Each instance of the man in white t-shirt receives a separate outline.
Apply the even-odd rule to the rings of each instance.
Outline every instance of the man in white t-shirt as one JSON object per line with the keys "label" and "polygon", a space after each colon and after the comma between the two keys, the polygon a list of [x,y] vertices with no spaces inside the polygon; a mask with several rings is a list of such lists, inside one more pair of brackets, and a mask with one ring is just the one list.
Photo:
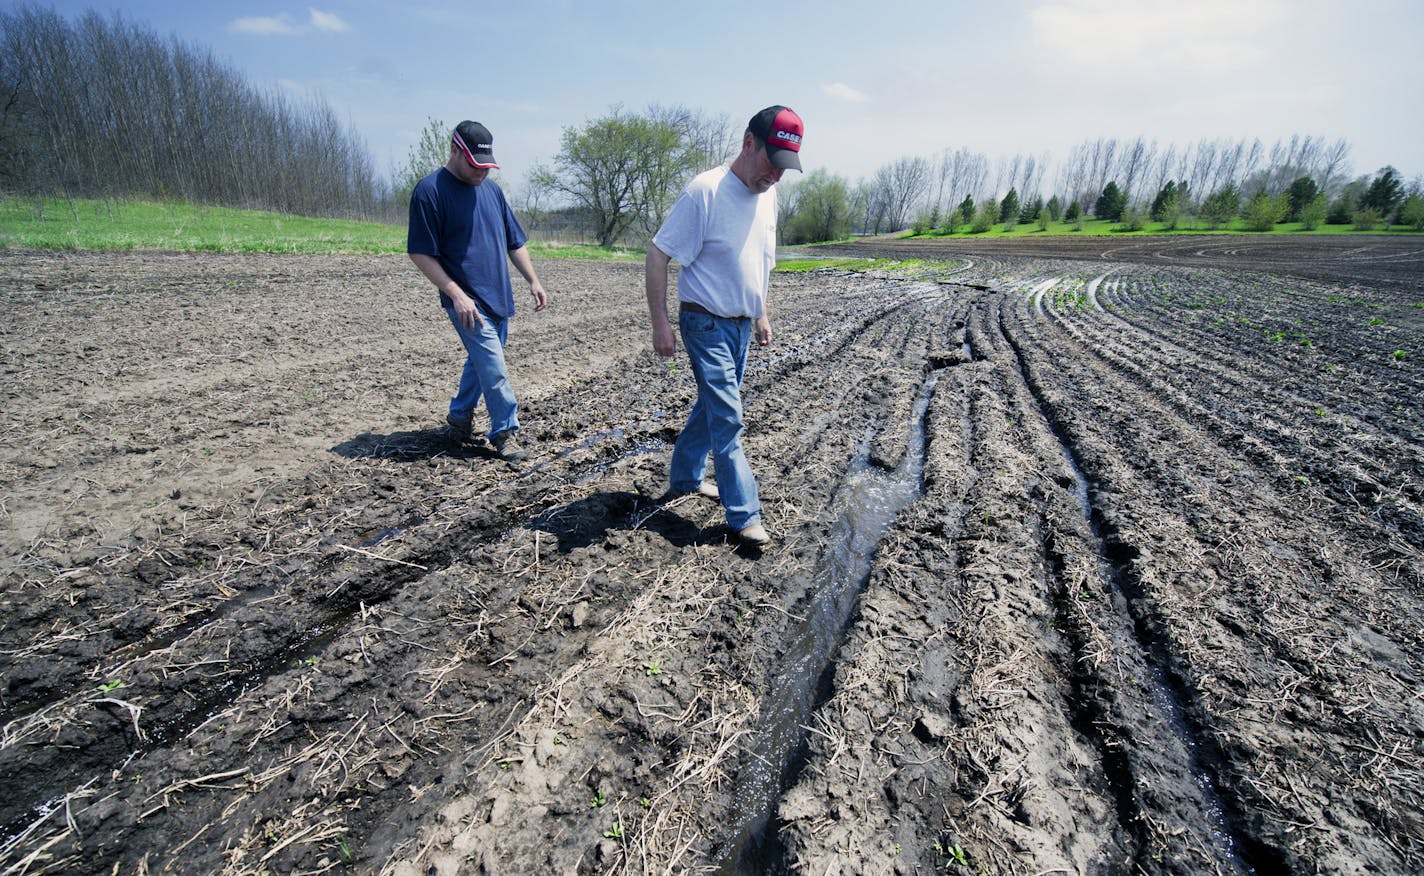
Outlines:
{"label": "man in white t-shirt", "polygon": [[[697,175],[680,195],[647,250],[645,280],[656,353],[667,358],[677,350],[666,301],[670,260],[681,264],[678,281],[679,327],[698,387],[697,401],[675,444],[670,466],[670,488],[673,493],[697,493],[722,500],[728,523],[744,543],[760,547],[771,541],[762,523],[756,483],[740,441],[743,428],[740,390],[751,337],[762,345],[770,344],[771,332],[766,306],[770,272],[775,263],[777,208],[774,187],[786,169],[801,170],[799,156],[804,124],[795,112],[783,106],[771,106],[752,117],[743,137],[741,151],[731,163]],[[703,482],[709,454],[713,458],[716,485]]]}

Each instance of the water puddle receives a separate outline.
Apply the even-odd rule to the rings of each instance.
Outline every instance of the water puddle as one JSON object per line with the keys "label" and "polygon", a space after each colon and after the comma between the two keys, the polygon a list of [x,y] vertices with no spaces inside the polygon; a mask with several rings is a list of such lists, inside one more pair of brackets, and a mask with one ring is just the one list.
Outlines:
{"label": "water puddle", "polygon": [[898,467],[892,472],[873,468],[866,461],[869,452],[864,448],[832,505],[837,516],[815,576],[811,605],[794,630],[780,673],[771,683],[735,792],[733,811],[739,815],[729,842],[722,852],[717,872],[731,876],[773,873],[780,851],[772,817],[774,808],[804,762],[807,734],[805,727],[813,710],[829,696],[835,658],[869,577],[876,547],[901,510],[921,495],[925,448],[925,415],[939,375],[931,371],[913,409],[908,447]]}

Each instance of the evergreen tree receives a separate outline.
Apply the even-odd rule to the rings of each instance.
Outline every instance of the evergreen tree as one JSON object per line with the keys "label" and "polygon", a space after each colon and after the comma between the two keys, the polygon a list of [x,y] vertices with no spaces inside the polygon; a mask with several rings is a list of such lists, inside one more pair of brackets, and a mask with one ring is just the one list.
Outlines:
{"label": "evergreen tree", "polygon": [[1003,222],[1017,221],[1020,207],[1020,200],[1015,188],[1011,187],[1001,203],[998,221]]}
{"label": "evergreen tree", "polygon": [[1320,192],[1319,187],[1312,178],[1307,176],[1296,179],[1287,190],[1288,206],[1286,221],[1301,221],[1302,213],[1306,206],[1312,202]]}
{"label": "evergreen tree", "polygon": [[1019,219],[1020,224],[1028,224],[1037,221],[1040,213],[1044,212],[1044,205],[1042,197],[1036,197],[1030,202],[1026,202],[1022,209],[1020,210]]}
{"label": "evergreen tree", "polygon": [[1059,197],[1055,195],[1048,200],[1047,207],[1051,221],[1058,221],[1062,216],[1063,208]]}
{"label": "evergreen tree", "polygon": [[1360,200],[1359,205],[1360,209],[1373,209],[1388,225],[1404,196],[1403,183],[1397,171],[1391,165],[1381,169]]}
{"label": "evergreen tree", "polygon": [[1097,218],[1116,222],[1120,220],[1127,204],[1127,194],[1118,187],[1115,181],[1109,181],[1102,193],[1095,203],[1094,214]]}
{"label": "evergreen tree", "polygon": [[968,224],[972,221],[975,214],[976,206],[972,196],[967,195],[956,209],[959,215],[959,224]]}
{"label": "evergreen tree", "polygon": [[1063,215],[1064,221],[1072,222],[1078,219],[1080,215],[1080,206],[1078,200],[1074,198],[1069,204]]}
{"label": "evergreen tree", "polygon": [[1149,214],[1152,220],[1160,222],[1164,220],[1169,205],[1175,207],[1177,196],[1177,186],[1175,181],[1169,180],[1159,191],[1153,201]]}

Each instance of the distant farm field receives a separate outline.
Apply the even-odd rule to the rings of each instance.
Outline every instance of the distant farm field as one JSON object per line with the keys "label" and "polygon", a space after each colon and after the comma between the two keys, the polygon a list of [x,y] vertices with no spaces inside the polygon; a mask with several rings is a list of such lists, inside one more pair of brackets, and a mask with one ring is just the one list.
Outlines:
{"label": "distant farm field", "polygon": [[870,241],[816,252],[912,264],[893,272],[835,267],[773,276],[773,345],[752,350],[746,382],[747,444],[774,544],[760,553],[736,547],[707,499],[664,496],[669,450],[696,393],[686,360],[651,353],[640,263],[541,259],[551,309],[514,318],[508,355],[532,458],[518,466],[449,439],[442,418],[460,358],[434,294],[403,256],[0,251],[5,428],[0,431],[0,869],[7,873],[442,873],[1419,872],[1424,861],[1424,252],[1417,237],[1071,239],[1066,241]]}

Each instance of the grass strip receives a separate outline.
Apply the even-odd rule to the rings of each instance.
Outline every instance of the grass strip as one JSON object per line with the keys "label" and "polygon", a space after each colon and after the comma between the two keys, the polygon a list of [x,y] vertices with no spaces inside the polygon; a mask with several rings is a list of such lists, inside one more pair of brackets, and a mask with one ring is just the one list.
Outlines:
{"label": "grass strip", "polygon": [[[406,249],[406,226],[377,222],[295,216],[272,212],[190,204],[143,201],[0,197],[0,249],[81,250],[154,250],[238,253],[352,254],[404,253]],[[641,260],[645,251],[641,249],[531,240],[528,249],[538,257],[610,260]]]}

